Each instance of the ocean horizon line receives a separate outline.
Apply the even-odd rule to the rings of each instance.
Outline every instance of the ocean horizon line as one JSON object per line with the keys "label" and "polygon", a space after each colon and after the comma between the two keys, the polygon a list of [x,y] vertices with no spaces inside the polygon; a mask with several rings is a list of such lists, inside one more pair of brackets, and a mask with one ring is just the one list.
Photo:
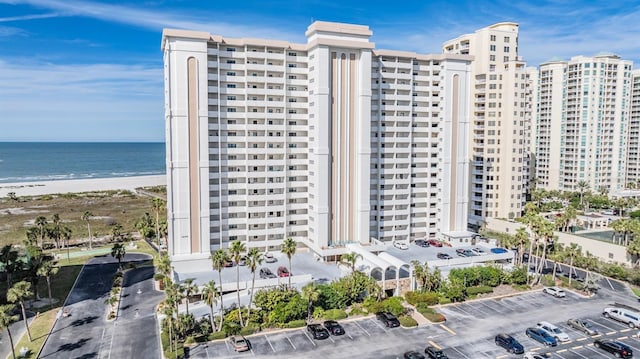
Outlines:
{"label": "ocean horizon line", "polygon": [[100,143],[111,144],[134,144],[138,143],[151,144],[166,144],[166,141],[146,141],[142,140],[138,141],[120,141],[122,140],[114,141],[105,141],[101,140],[97,141],[89,141],[83,140],[79,141],[71,140],[60,141],[48,140],[44,141],[32,140],[0,140],[0,143],[9,143],[13,144],[18,143],[31,143],[46,144],[53,143],[60,144],[65,143],[84,144],[82,143],[91,144],[96,144]]}

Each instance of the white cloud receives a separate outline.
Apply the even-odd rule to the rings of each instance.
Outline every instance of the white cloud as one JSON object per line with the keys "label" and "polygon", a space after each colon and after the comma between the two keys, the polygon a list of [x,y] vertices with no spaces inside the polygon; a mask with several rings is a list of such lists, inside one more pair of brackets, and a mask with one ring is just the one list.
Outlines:
{"label": "white cloud", "polygon": [[0,22],[7,22],[24,21],[29,20],[40,19],[51,18],[60,16],[59,14],[55,13],[50,13],[46,14],[36,14],[19,16],[9,17],[0,17]]}

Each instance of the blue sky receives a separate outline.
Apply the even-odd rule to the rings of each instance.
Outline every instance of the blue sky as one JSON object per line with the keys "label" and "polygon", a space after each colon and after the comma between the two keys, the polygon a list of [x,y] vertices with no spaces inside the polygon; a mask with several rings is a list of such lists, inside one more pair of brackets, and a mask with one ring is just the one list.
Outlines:
{"label": "blue sky", "polygon": [[602,51],[614,52],[624,58],[640,64],[640,1],[578,1],[548,0],[526,2],[509,0],[479,1],[429,0],[390,2],[341,0],[283,1],[210,1],[166,0],[102,2],[66,0],[0,0],[0,141],[164,141],[164,113],[162,59],[160,44],[162,27],[201,30],[230,37],[272,38],[305,43],[304,31],[314,19],[370,25],[377,48],[409,50],[424,53],[438,53],[444,41],[500,21],[514,21],[520,24],[520,54],[532,67],[553,57],[568,58],[577,55],[592,55]]}

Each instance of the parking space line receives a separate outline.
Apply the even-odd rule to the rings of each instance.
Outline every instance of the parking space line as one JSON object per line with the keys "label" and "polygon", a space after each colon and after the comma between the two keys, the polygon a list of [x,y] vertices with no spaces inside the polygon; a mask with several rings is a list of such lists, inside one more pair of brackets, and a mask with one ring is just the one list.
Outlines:
{"label": "parking space line", "polygon": [[379,327],[386,332],[387,332],[387,329],[385,328],[380,324],[379,324],[377,320],[374,320],[370,318],[371,321],[373,322]]}
{"label": "parking space line", "polygon": [[354,321],[355,324],[369,336],[371,336],[371,334],[366,330],[356,321]]}
{"label": "parking space line", "polygon": [[[595,349],[590,346],[586,346],[584,347],[590,350],[595,353],[599,354],[601,357],[605,357],[607,358],[609,357],[600,351]],[[585,356],[584,358],[586,358]]]}
{"label": "parking space line", "polygon": [[298,350],[297,349],[291,340],[286,334],[285,336],[290,343],[294,350]]}
{"label": "parking space line", "polygon": [[231,351],[229,347],[229,344],[227,340],[224,340],[225,346],[228,352],[232,352]]}
{"label": "parking space line", "polygon": [[570,352],[579,356],[586,359],[590,359],[589,358],[575,351],[571,350],[569,350]]}
{"label": "parking space line", "polygon": [[634,351],[640,351],[640,349],[638,347],[628,344],[626,345],[630,346]]}
{"label": "parking space line", "polygon": [[[316,344],[309,336],[304,330],[303,333],[313,345],[314,346],[316,346]],[[330,336],[329,337],[330,339]]]}
{"label": "parking space line", "polygon": [[439,326],[448,332],[453,335],[456,335],[456,331],[455,333],[454,331],[443,324],[439,324],[441,325]]}
{"label": "parking space line", "polygon": [[613,328],[607,326],[597,321],[593,320],[591,321],[594,325],[598,325],[609,330],[613,330]]}
{"label": "parking space line", "polygon": [[264,336],[267,341],[267,342],[271,348],[274,353],[276,352],[273,346],[266,335],[264,335]]}
{"label": "parking space line", "polygon": [[[624,328],[628,328],[629,326],[625,324],[619,322],[611,318],[608,318],[604,317],[607,321],[608,322],[612,322]],[[618,330],[620,330],[619,328]]]}
{"label": "parking space line", "polygon": [[345,334],[352,340],[354,340],[354,338],[348,333]]}
{"label": "parking space line", "polygon": [[470,358],[465,355],[465,354],[458,350],[454,347],[450,348],[454,350],[465,358],[470,359]]}
{"label": "parking space line", "polygon": [[623,333],[633,330],[632,328],[628,328],[620,330],[621,333]]}
{"label": "parking space line", "polygon": [[562,355],[561,356],[557,350],[554,354],[560,358],[563,359],[565,359]]}
{"label": "parking space line", "polygon": [[208,351],[208,346],[205,346],[205,352],[207,356],[207,359],[211,358],[210,357]]}
{"label": "parking space line", "polygon": [[437,344],[431,340],[429,340],[428,343],[432,346],[439,350],[443,349],[441,348],[443,347],[441,347]]}

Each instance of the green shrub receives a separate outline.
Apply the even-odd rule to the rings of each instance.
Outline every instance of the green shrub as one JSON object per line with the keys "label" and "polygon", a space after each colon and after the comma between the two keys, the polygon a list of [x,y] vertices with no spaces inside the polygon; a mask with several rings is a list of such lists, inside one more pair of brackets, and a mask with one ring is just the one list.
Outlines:
{"label": "green shrub", "polygon": [[426,307],[421,307],[418,310],[424,317],[432,322],[439,323],[439,322],[443,322],[447,319],[442,314],[436,311],[432,308]]}
{"label": "green shrub", "polygon": [[209,341],[218,340],[223,339],[227,337],[226,333],[222,331],[218,332],[214,332],[209,335],[208,338]]}
{"label": "green shrub", "polygon": [[411,317],[409,316],[403,315],[398,318],[401,326],[406,328],[415,327],[418,325],[417,321]]}
{"label": "green shrub", "polygon": [[531,289],[532,288],[528,285],[524,284],[512,284],[512,288],[519,291],[523,291]]}
{"label": "green shrub", "polygon": [[361,304],[356,304],[351,307],[351,312],[350,310],[349,315],[353,316],[360,315],[367,315],[368,313],[362,306]]}
{"label": "green shrub", "polygon": [[554,286],[555,284],[555,282],[552,276],[548,274],[544,274],[541,279],[541,283],[545,286],[549,287],[550,286]]}
{"label": "green shrub", "polygon": [[473,286],[475,287],[470,287],[466,289],[467,295],[475,295],[482,294],[491,293],[493,292],[493,288],[489,286]]}
{"label": "green shrub", "polygon": [[189,345],[195,343],[195,338],[192,336],[187,336],[184,342],[184,344]]}
{"label": "green shrub", "polygon": [[419,303],[426,303],[430,305],[437,304],[439,299],[439,294],[434,292],[416,292],[410,291],[405,294],[405,298],[408,303],[414,306]]}
{"label": "green shrub", "polygon": [[348,316],[346,312],[340,309],[329,309],[324,312],[324,318],[328,320],[339,320],[347,318]]}
{"label": "green shrub", "polygon": [[284,324],[284,328],[300,328],[306,326],[306,321],[302,319],[298,319],[300,320],[293,320],[289,322]]}
{"label": "green shrub", "polygon": [[257,324],[253,323],[249,323],[249,324],[241,329],[239,333],[240,335],[247,336],[255,333],[259,331],[259,327]]}
{"label": "green shrub", "polygon": [[439,299],[438,304],[450,304],[452,302],[449,298],[442,296]]}

